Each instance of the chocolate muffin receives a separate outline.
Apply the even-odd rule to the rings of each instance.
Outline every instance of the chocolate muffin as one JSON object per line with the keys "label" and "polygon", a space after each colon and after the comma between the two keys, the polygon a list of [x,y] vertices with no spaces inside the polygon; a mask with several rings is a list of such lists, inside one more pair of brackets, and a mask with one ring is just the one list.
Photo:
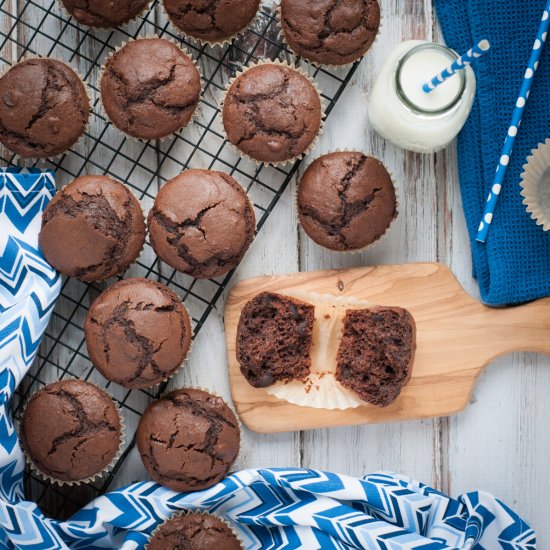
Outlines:
{"label": "chocolate muffin", "polygon": [[300,181],[297,200],[300,223],[307,234],[317,243],[332,250],[341,251],[359,250],[378,240],[386,231],[398,213],[395,189],[389,174],[381,162],[376,159],[357,152],[335,152],[323,156],[314,161],[308,168]]}
{"label": "chocolate muffin", "polygon": [[344,65],[355,61],[363,56],[373,44],[380,27],[380,9],[378,0],[282,0],[280,7],[281,24],[286,42],[295,53],[316,64]]}
{"label": "chocolate muffin", "polygon": [[260,0],[163,0],[164,7],[172,23],[188,36],[213,44],[226,41],[247,27],[255,16],[260,6]]}
{"label": "chocolate muffin", "polygon": [[166,183],[159,192],[148,217],[149,237],[153,249],[162,260],[179,271],[187,273],[196,278],[211,278],[225,274],[240,263],[253,239],[255,228],[255,217],[253,208],[246,194],[237,181],[226,173],[207,170],[187,170]]}
{"label": "chocolate muffin", "polygon": [[225,522],[214,516],[201,513],[190,513],[169,519],[155,531],[154,535],[146,546],[147,550],[207,550],[211,549],[236,550],[241,550],[242,546],[239,540]]}
{"label": "chocolate muffin", "polygon": [[263,292],[256,296],[244,306],[239,321],[237,333],[237,356],[242,374],[252,386],[259,388],[266,387],[280,381],[305,380],[310,373],[311,361],[310,353],[312,341],[314,318],[314,306],[289,297],[267,292]]}
{"label": "chocolate muffin", "polygon": [[123,24],[133,19],[142,13],[150,2],[150,0],[127,0],[123,1],[117,0],[61,0],[64,7],[78,22],[84,25],[100,28],[112,28]]}
{"label": "chocolate muffin", "polygon": [[410,379],[416,347],[416,326],[412,315],[405,309],[397,307],[375,307],[371,309],[359,310],[347,310],[344,319],[343,332],[337,355],[336,379],[345,387],[358,394],[361,399],[378,406],[387,406],[393,402]]}
{"label": "chocolate muffin", "polygon": [[145,467],[153,480],[175,491],[182,492],[203,490],[216,484],[226,476],[237,457],[240,445],[240,430],[237,419],[232,411],[221,398],[198,389],[179,389],[150,404],[144,413],[139,423],[136,434],[137,445]]}
{"label": "chocolate muffin", "polygon": [[116,456],[122,441],[122,427],[120,417],[114,402],[109,395],[92,384],[81,380],[63,380],[45,386],[31,397],[25,409],[20,426],[20,438],[25,453],[36,469],[53,479],[65,482],[78,482],[83,481],[105,470]]}
{"label": "chocolate muffin", "polygon": [[192,59],[170,40],[155,38],[145,38],[131,41],[109,57],[103,69],[100,86],[103,105],[109,118],[115,126],[125,133],[135,138],[150,140],[162,138],[176,132],[188,124],[199,102],[201,91],[200,75]]}
{"label": "chocolate muffin", "polygon": [[64,152],[76,143],[85,130],[89,119],[90,104],[86,89],[80,78],[70,67],[59,61],[46,58],[35,58],[19,62],[0,78],[0,142],[12,151],[26,158],[47,158],[56,156]]}
{"label": "chocolate muffin", "polygon": [[192,332],[188,313],[178,296],[164,285],[150,280],[137,278],[123,280],[108,288],[93,302],[87,315],[84,327],[85,337],[89,355],[92,362],[105,378],[128,388],[146,388],[151,387],[171,377],[184,361],[191,345]]}
{"label": "chocolate muffin", "polygon": [[139,202],[126,186],[105,176],[83,176],[76,179],[60,191],[47,206],[43,214],[41,231],[39,237],[40,248],[48,262],[64,275],[75,277],[83,281],[93,281],[104,280],[125,270],[139,255],[144,245],[145,235],[145,226],[144,217]]}
{"label": "chocolate muffin", "polygon": [[296,69],[271,63],[265,63],[248,69],[234,80],[225,97],[223,108],[223,123],[229,141],[254,160],[267,163],[283,162],[299,157],[308,150],[320,131],[322,118],[322,108],[319,94],[311,82]]}

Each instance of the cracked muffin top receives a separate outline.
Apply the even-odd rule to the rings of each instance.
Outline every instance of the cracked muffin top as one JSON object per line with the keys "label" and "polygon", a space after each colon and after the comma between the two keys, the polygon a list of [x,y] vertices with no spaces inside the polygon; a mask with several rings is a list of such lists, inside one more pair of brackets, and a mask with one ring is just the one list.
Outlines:
{"label": "cracked muffin top", "polygon": [[374,42],[380,26],[380,9],[378,0],[282,0],[280,7],[281,24],[286,42],[295,53],[314,63],[332,65],[344,65],[355,61],[363,56]]}
{"label": "cracked muffin top", "polygon": [[187,170],[166,183],[158,193],[148,217],[149,237],[153,249],[162,260],[179,271],[187,273],[196,278],[212,278],[225,274],[238,265],[253,240],[255,228],[255,217],[253,208],[246,194],[238,182],[226,173],[208,170]]}
{"label": "cracked muffin top", "polygon": [[323,156],[315,160],[308,168],[300,181],[297,200],[300,223],[307,234],[317,243],[332,250],[341,251],[359,250],[378,240],[386,231],[398,213],[395,190],[390,175],[380,161],[358,152],[335,152]]}
{"label": "cracked muffin top", "polygon": [[163,524],[155,531],[153,536],[146,546],[147,550],[205,550],[210,549],[239,550],[243,548],[239,540],[225,522],[215,516],[202,513],[188,513],[180,516],[174,517]]}
{"label": "cracked muffin top", "polygon": [[80,23],[84,25],[100,28],[110,28],[118,26],[127,22],[133,19],[142,13],[150,2],[150,0],[127,0],[123,1],[103,0],[61,0],[62,4],[71,15]]}
{"label": "cracked muffin top", "polygon": [[211,43],[218,43],[229,39],[247,27],[255,16],[260,6],[260,0],[163,0],[163,4],[170,19],[182,32],[191,37]]}
{"label": "cracked muffin top", "polygon": [[226,95],[223,107],[223,123],[229,141],[247,155],[257,161],[268,163],[284,162],[299,157],[306,152],[320,131],[322,118],[321,100],[317,91],[308,79],[295,69],[268,63],[249,68],[233,82]]}
{"label": "cracked muffin top", "polygon": [[50,158],[63,153],[73,145],[85,131],[89,116],[90,104],[86,89],[79,77],[70,67],[56,60],[45,58],[36,58],[19,62],[0,78],[0,142],[13,152],[25,158]]}
{"label": "cracked muffin top", "polygon": [[20,428],[20,437],[24,451],[33,464],[40,472],[57,480],[69,482],[83,481],[105,470],[113,460],[122,442],[122,430],[120,417],[114,402],[108,394],[91,383],[79,380],[63,380],[45,386],[31,397],[22,416]]}
{"label": "cracked muffin top", "polygon": [[126,186],[105,176],[83,176],[76,179],[60,191],[47,206],[43,214],[39,242],[41,250],[50,264],[64,275],[75,277],[83,281],[93,281],[104,280],[125,270],[139,255],[144,245],[145,237],[145,226],[143,213],[139,202]]}
{"label": "cracked muffin top", "polygon": [[216,484],[227,475],[238,455],[240,444],[240,429],[234,413],[221,398],[198,389],[179,389],[150,404],[140,419],[136,434],[137,445],[144,465],[153,480],[175,491],[182,492],[203,490]]}
{"label": "cracked muffin top", "polygon": [[103,105],[109,118],[115,126],[125,133],[135,138],[146,140],[163,138],[179,130],[188,124],[199,102],[201,91],[200,75],[192,59],[170,40],[155,38],[145,38],[131,41],[109,57],[103,69],[100,86]]}
{"label": "cracked muffin top", "polygon": [[92,304],[87,315],[84,327],[85,338],[90,359],[104,377],[127,388],[140,389],[151,387],[171,377],[179,368],[185,359],[190,348],[192,333],[189,316],[185,307],[177,295],[164,285],[145,279],[134,278],[122,280],[105,290]]}

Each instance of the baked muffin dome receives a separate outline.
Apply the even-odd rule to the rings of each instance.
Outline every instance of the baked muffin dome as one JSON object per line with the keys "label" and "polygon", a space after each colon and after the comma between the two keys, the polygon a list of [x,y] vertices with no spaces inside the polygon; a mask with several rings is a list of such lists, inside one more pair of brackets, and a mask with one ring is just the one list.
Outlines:
{"label": "baked muffin dome", "polygon": [[145,237],[145,222],[139,201],[126,186],[106,176],[83,176],[76,179],[60,191],[45,208],[39,239],[41,251],[52,266],[65,275],[78,278],[83,281],[96,281],[106,279],[122,272],[138,257],[144,245]]}
{"label": "baked muffin dome", "polygon": [[335,152],[323,156],[315,160],[308,168],[300,181],[297,200],[300,223],[309,237],[322,246],[337,251],[350,251],[362,249],[379,239],[386,231],[397,214],[397,203],[395,190],[389,173],[380,161],[358,152]]}
{"label": "baked muffin dome", "polygon": [[356,61],[368,51],[375,39],[380,27],[380,8],[377,0],[348,0],[340,2],[333,0],[282,0],[280,7],[281,24],[285,39],[292,51],[313,63],[331,65],[343,65]]}
{"label": "baked muffin dome", "polygon": [[208,170],[187,170],[166,183],[159,192],[148,217],[149,236],[152,247],[160,258],[173,268],[197,278],[209,278],[221,276],[237,266],[245,254],[254,237],[255,225],[255,217],[253,208],[246,194],[238,182],[226,173]]}

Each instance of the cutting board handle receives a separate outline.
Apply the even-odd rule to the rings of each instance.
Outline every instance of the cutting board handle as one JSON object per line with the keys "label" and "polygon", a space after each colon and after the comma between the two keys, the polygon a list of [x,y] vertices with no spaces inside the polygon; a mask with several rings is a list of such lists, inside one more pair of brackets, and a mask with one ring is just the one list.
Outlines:
{"label": "cutting board handle", "polygon": [[521,351],[528,352],[536,352],[550,354],[550,298],[545,298],[521,305],[500,309],[484,307],[487,314],[488,325],[483,330],[484,337],[490,338],[490,346],[496,355]]}

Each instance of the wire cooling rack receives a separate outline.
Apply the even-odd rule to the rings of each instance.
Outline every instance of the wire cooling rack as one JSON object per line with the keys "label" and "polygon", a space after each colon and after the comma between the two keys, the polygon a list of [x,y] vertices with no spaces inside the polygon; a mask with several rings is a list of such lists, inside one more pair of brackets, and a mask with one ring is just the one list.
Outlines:
{"label": "wire cooling rack", "polygon": [[[58,185],[64,185],[76,177],[88,173],[104,173],[130,186],[147,212],[161,184],[190,166],[221,170],[232,174],[246,189],[256,211],[257,231],[261,229],[298,167],[299,161],[286,168],[263,167],[239,158],[225,140],[219,118],[218,102],[222,91],[235,72],[251,62],[263,58],[291,60],[308,72],[318,83],[329,115],[358,65],[336,70],[315,67],[292,56],[281,41],[273,6],[264,6],[250,30],[230,46],[210,48],[191,41],[183,40],[183,45],[198,62],[203,78],[203,96],[196,121],[172,139],[145,143],[126,138],[107,121],[100,105],[97,84],[99,69],[109,53],[124,42],[137,37],[155,35],[181,42],[181,38],[166,18],[157,0],[153,2],[149,10],[135,21],[118,30],[95,30],[82,27],[65,13],[57,0],[0,0],[0,72],[25,56],[39,55],[54,57],[70,63],[88,83],[92,96],[91,122],[85,137],[60,159],[45,165],[58,171]],[[84,284],[72,278],[64,281],[61,294],[35,363],[19,389],[13,406],[16,419],[25,400],[40,387],[54,380],[74,377],[91,381],[105,388],[120,404],[127,424],[135,425],[146,405],[162,391],[126,390],[105,380],[94,370],[87,354],[82,327],[90,302],[105,288],[104,284]],[[198,281],[177,272],[159,261],[147,244],[138,261],[123,276],[146,277],[165,283],[181,296],[192,317],[196,336],[231,278],[231,273],[222,279]],[[59,487],[45,482],[28,471],[25,484],[27,498],[36,502],[46,514],[58,518],[66,518],[96,496],[117,486],[116,477],[134,445],[133,434],[129,432],[123,453],[113,470],[99,481],[76,487]],[[16,163],[13,155],[0,147],[0,161],[7,165]]]}

